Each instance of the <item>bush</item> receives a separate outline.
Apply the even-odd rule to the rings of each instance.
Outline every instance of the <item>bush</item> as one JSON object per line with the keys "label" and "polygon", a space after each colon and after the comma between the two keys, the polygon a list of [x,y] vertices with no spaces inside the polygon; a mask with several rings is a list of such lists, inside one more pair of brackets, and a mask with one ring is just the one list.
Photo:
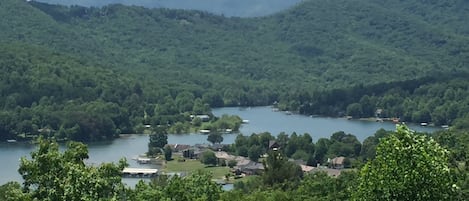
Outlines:
{"label": "bush", "polygon": [[217,159],[214,152],[210,151],[206,150],[208,151],[203,152],[201,157],[200,160],[203,164],[207,165],[211,165],[215,166],[217,163]]}

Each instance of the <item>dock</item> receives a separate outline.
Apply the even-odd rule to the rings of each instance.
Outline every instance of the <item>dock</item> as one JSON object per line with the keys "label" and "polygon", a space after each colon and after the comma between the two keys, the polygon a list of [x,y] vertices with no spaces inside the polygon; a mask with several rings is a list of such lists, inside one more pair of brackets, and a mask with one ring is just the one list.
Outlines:
{"label": "dock", "polygon": [[156,177],[158,174],[158,169],[146,168],[124,168],[122,172],[124,176],[131,177]]}

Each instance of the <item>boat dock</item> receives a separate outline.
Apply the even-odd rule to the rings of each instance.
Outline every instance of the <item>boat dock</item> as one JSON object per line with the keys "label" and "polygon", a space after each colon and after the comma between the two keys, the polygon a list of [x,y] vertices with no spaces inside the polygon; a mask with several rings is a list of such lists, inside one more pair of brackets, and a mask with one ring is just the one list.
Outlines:
{"label": "boat dock", "polygon": [[124,176],[131,177],[156,177],[158,174],[158,169],[146,168],[124,168],[122,172]]}

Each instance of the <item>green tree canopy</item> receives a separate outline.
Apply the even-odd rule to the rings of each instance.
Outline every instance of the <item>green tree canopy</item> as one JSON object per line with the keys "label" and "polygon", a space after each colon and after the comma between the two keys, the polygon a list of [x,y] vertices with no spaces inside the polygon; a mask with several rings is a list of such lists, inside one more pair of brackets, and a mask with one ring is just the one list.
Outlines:
{"label": "green tree canopy", "polygon": [[443,148],[434,140],[426,136],[417,134],[410,130],[404,125],[397,125],[397,131],[387,138],[381,141],[376,150],[376,158],[368,163],[362,168],[359,180],[359,185],[353,196],[355,200],[412,200],[416,201],[421,200],[453,200],[453,194],[455,189],[452,185],[448,163],[448,151]]}
{"label": "green tree canopy", "polygon": [[207,141],[211,142],[213,144],[217,143],[221,143],[223,141],[223,137],[221,133],[215,132],[210,132],[212,133],[208,134],[207,139]]}
{"label": "green tree canopy", "polygon": [[217,164],[217,159],[214,152],[212,151],[206,150],[208,151],[203,152],[201,157],[200,160],[203,164],[209,165],[213,165],[213,166]]}
{"label": "green tree canopy", "polygon": [[96,166],[86,166],[83,159],[89,158],[87,148],[84,144],[76,142],[70,142],[64,152],[59,152],[59,146],[56,142],[40,138],[37,150],[32,152],[30,160],[25,157],[21,158],[21,162],[19,172],[22,176],[24,180],[23,189],[34,199],[50,201],[59,200],[81,201],[84,200],[108,200],[117,199],[119,195],[119,189],[123,189],[123,185],[121,182],[121,171],[127,165],[124,159],[117,164],[107,163]]}

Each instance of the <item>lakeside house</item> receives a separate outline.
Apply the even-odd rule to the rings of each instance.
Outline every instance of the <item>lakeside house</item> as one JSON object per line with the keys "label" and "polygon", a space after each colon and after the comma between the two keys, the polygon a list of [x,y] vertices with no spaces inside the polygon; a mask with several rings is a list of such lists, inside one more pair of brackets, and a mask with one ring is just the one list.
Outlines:
{"label": "lakeside house", "polygon": [[304,173],[308,173],[312,172],[315,168],[315,167],[302,164],[300,164],[301,169]]}
{"label": "lakeside house", "polygon": [[199,156],[200,158],[202,152],[201,150],[187,149],[182,151],[182,155],[184,158],[193,159],[199,159]]}
{"label": "lakeside house", "polygon": [[330,167],[334,169],[343,169],[345,167],[344,160],[345,162],[345,157],[341,157],[343,156],[339,157],[336,157],[332,159],[329,159]]}
{"label": "lakeside house", "polygon": [[240,173],[244,173],[246,175],[260,175],[264,171],[264,167],[262,163],[251,161],[248,162],[250,163],[240,166],[241,165],[236,166],[236,170],[240,172]]}
{"label": "lakeside house", "polygon": [[336,177],[340,176],[340,175],[342,171],[343,170],[330,168],[324,167],[317,167],[315,168],[314,168],[310,171],[308,172],[310,173],[323,172],[327,174],[328,176],[332,177]]}
{"label": "lakeside house", "polygon": [[269,140],[269,149],[275,151],[279,150],[280,149],[280,145],[274,140]]}
{"label": "lakeside house", "polygon": [[191,146],[186,144],[170,144],[166,145],[169,146],[173,152],[181,152],[190,148],[191,148]]}
{"label": "lakeside house", "polygon": [[244,174],[247,175],[256,175],[260,174],[264,171],[264,167],[262,163],[252,161],[245,157],[231,155],[226,152],[222,151],[217,151],[219,152],[215,152],[215,154],[218,160],[222,159],[227,161],[234,160],[238,163],[237,164],[233,169],[235,170],[233,172],[238,175]]}
{"label": "lakeside house", "polygon": [[201,115],[190,115],[190,118],[193,119],[197,118],[201,119],[202,122],[208,122],[210,120],[210,116],[205,114]]}

